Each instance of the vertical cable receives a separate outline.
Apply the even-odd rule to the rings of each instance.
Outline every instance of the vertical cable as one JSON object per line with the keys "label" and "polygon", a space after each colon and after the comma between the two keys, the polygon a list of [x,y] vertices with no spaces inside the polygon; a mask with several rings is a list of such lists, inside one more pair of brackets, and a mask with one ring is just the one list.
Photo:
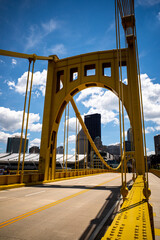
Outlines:
{"label": "vertical cable", "polygon": [[65,115],[64,128],[64,138],[63,151],[63,170],[64,172],[64,168],[65,154],[65,150],[66,138],[65,140],[66,136],[65,138],[66,130],[66,107],[65,109]]}
{"label": "vertical cable", "polygon": [[[121,101],[120,81],[119,82],[119,121],[120,125],[119,123],[120,127],[120,144],[121,160],[122,164],[121,165],[121,180],[123,186],[123,161],[122,146],[122,130],[121,125],[122,127],[121,118],[121,103],[120,99]],[[118,11],[117,0],[115,0],[115,19],[116,35],[116,40],[117,56],[117,61],[118,77],[119,80],[119,53],[118,48],[119,50],[118,43],[118,31],[117,27],[118,23],[117,16],[118,18],[120,17],[116,15],[118,15]]]}
{"label": "vertical cable", "polygon": [[[140,74],[140,68],[139,63],[138,52],[137,37],[136,38],[135,44],[136,52],[137,67],[138,71],[138,77],[139,89],[140,99],[141,115],[142,121],[143,137],[144,152],[145,158],[144,156],[145,164],[147,179],[147,183],[149,186],[148,175],[148,167],[147,160],[146,145],[145,131],[144,116],[143,108],[142,93],[141,83]],[[136,35],[136,25],[135,27],[135,37]]]}
{"label": "vertical cable", "polygon": [[125,134],[124,119],[124,105],[123,90],[122,75],[122,70],[121,51],[120,36],[119,18],[119,13],[118,16],[118,38],[119,42],[120,58],[120,76],[121,96],[122,100],[120,101],[122,101],[121,105],[122,111],[122,122],[123,138],[123,147],[124,163],[124,170],[125,182],[125,186],[126,184],[126,164],[125,149]]}
{"label": "vertical cable", "polygon": [[77,136],[78,138],[77,133],[77,115],[76,117],[76,135],[75,142],[76,140],[75,149],[75,169],[76,171],[77,158],[77,153],[78,147],[77,149],[78,145],[77,147],[78,140]]}
{"label": "vertical cable", "polygon": [[85,133],[83,134],[84,138],[84,164],[83,168],[85,169]]}
{"label": "vertical cable", "polygon": [[28,76],[27,74],[27,78],[26,89],[25,96],[24,107],[23,114],[22,123],[21,134],[20,145],[19,152],[18,165],[17,170],[17,174],[19,174],[20,159],[21,155],[22,142],[23,134],[24,125],[25,115],[26,104],[28,91],[28,87],[29,79],[30,69],[31,61],[33,60],[29,59]]}
{"label": "vertical cable", "polygon": [[86,138],[86,149],[87,147],[86,152],[86,167],[88,170],[88,141],[87,136],[85,136]]}
{"label": "vertical cable", "polygon": [[27,132],[28,128],[29,116],[30,105],[31,97],[32,87],[33,81],[33,77],[34,69],[35,59],[33,60],[32,73],[31,79],[30,90],[29,99],[28,106],[27,119],[26,124],[25,139],[24,145],[23,158],[22,166],[21,179],[21,183],[23,182],[24,170],[24,166],[25,154],[26,146]]}
{"label": "vertical cable", "polygon": [[78,120],[78,166],[77,167],[79,172],[79,134],[80,136],[79,132],[80,134],[79,128],[80,128],[79,124],[80,126],[79,122]]}
{"label": "vertical cable", "polygon": [[67,140],[66,153],[66,174],[67,172],[67,167],[68,153],[68,139],[69,125],[69,102],[68,104],[68,111],[67,124]]}

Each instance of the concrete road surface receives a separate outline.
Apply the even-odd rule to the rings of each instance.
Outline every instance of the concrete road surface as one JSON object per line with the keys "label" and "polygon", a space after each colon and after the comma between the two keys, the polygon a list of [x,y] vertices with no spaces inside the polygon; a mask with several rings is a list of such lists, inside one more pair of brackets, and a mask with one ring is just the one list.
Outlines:
{"label": "concrete road surface", "polygon": [[[45,184],[43,185],[6,190],[0,192],[0,240],[30,240],[28,239],[37,240],[56,240],[61,239],[78,240],[89,239],[94,230],[98,227],[100,223],[117,200],[119,196],[121,183],[121,175],[117,173],[106,173],[97,175]],[[153,204],[156,199],[156,189],[152,198]],[[127,176],[127,180],[130,181],[133,175],[129,174]],[[154,176],[154,181],[160,180]]]}

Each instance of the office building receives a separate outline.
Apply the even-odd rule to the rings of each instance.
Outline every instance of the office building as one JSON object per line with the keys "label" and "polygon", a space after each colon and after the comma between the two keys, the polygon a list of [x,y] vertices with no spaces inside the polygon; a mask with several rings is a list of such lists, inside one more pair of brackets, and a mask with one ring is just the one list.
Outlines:
{"label": "office building", "polygon": [[104,146],[104,150],[109,153],[113,155],[117,155],[120,156],[120,144],[116,144],[114,145]]}
{"label": "office building", "polygon": [[[18,136],[14,136],[16,137],[9,137],[7,141],[7,147],[6,152],[9,153],[18,153],[19,151],[20,144],[20,140],[21,138]],[[22,139],[22,145],[21,152],[23,153],[24,148],[24,144],[25,140],[23,137]],[[25,151],[26,153],[28,150],[28,139],[26,139],[26,144]]]}
{"label": "office building", "polygon": [[[84,122],[93,141],[97,138],[100,143],[101,139],[101,115],[99,114],[93,114],[89,115],[86,115],[84,118]],[[77,135],[76,140],[76,152],[80,154],[88,153],[90,156],[91,146],[82,128]],[[97,140],[96,141],[97,144]]]}
{"label": "office building", "polygon": [[84,153],[86,154],[88,150],[88,141],[86,136],[82,128],[77,135],[76,140],[76,153],[79,154],[84,154]]}
{"label": "office building", "polygon": [[160,135],[156,135],[155,137],[154,135],[154,139],[155,151],[155,155],[160,155]]}
{"label": "office building", "polygon": [[129,128],[127,131],[127,141],[133,142],[133,137],[132,128]]}
{"label": "office building", "polygon": [[33,147],[29,148],[29,153],[40,153],[40,148],[37,146],[31,146]]}
{"label": "office building", "polygon": [[[91,136],[93,141],[94,141],[96,137],[100,137],[101,140],[101,114],[95,113],[97,114],[93,114],[84,116],[84,122],[89,132],[90,136]],[[89,154],[91,150],[91,146],[89,142],[88,144],[88,152]]]}
{"label": "office building", "polygon": [[64,149],[63,146],[60,146],[56,148],[56,153],[59,154],[63,154],[64,153]]}
{"label": "office building", "polygon": [[96,114],[98,113],[84,116],[84,122],[93,140],[93,142],[95,138],[99,136],[101,140],[101,114]]}
{"label": "office building", "polygon": [[126,152],[131,151],[131,141],[125,141],[125,150]]}

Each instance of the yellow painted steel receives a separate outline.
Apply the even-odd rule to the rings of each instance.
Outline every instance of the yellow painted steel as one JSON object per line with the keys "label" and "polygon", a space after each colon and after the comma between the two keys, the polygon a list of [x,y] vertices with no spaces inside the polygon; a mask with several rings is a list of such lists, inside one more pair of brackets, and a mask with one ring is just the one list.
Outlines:
{"label": "yellow painted steel", "polygon": [[13,188],[19,187],[27,185],[43,184],[41,183],[46,182],[50,182],[63,180],[70,179],[74,178],[87,176],[95,174],[99,174],[113,172],[112,170],[104,169],[89,169],[83,170],[85,169],[79,169],[79,171],[72,169],[74,170],[68,170],[66,175],[63,171],[57,171],[55,174],[55,179],[47,180],[48,181],[43,181],[44,179],[44,175],[36,172],[23,170],[25,173],[23,177],[23,184],[19,182],[21,182],[21,176],[20,174],[12,175],[0,175],[0,190],[8,189]]}
{"label": "yellow painted steel", "polygon": [[34,69],[35,59],[33,60],[32,73],[30,87],[30,91],[28,103],[27,119],[26,122],[25,138],[24,144],[23,155],[22,167],[21,176],[21,183],[23,183],[24,167],[25,156],[26,148],[27,132],[28,128],[29,116],[30,107],[31,97],[32,90],[33,78]]}
{"label": "yellow painted steel", "polygon": [[156,169],[150,169],[149,172],[153,173],[155,175],[160,178],[160,170]]}
{"label": "yellow painted steel", "polygon": [[65,114],[64,127],[64,138],[63,151],[63,171],[64,169],[64,162],[65,152],[65,148],[66,136],[65,138],[66,130],[66,107],[65,109]]}
{"label": "yellow painted steel", "polygon": [[53,57],[38,56],[35,54],[27,54],[15,52],[4,50],[0,49],[0,55],[11,57],[14,57],[27,59],[36,60],[34,59],[39,60],[53,60]]}
{"label": "yellow painted steel", "polygon": [[25,115],[26,104],[27,98],[28,89],[29,79],[30,70],[31,60],[29,60],[29,64],[27,78],[26,89],[25,98],[24,105],[23,116],[22,120],[21,135],[20,143],[19,152],[18,164],[17,169],[17,174],[19,174],[20,159],[21,155],[22,142],[23,134],[24,125]]}
{"label": "yellow painted steel", "polygon": [[76,119],[76,137],[75,142],[76,140],[75,147],[75,170],[77,167],[77,157],[76,153],[77,149],[77,116]]}
{"label": "yellow painted steel", "polygon": [[146,198],[144,197],[143,192],[144,186],[143,175],[139,175],[134,183],[132,188],[122,206],[120,210],[117,214],[102,240],[115,240],[119,239],[120,240],[124,240],[128,239],[130,240],[134,239],[145,240],[151,240],[153,239],[151,225],[149,215],[149,205]]}
{"label": "yellow painted steel", "polygon": [[[82,118],[74,101],[73,98],[70,98],[70,101],[74,110],[79,121],[82,127],[85,134],[91,145],[91,146],[97,155],[106,167],[111,170],[117,170],[118,168],[117,166],[117,168],[113,168],[111,167],[106,163],[101,155],[98,150],[91,137],[85,124],[84,123]],[[121,163],[120,162],[119,166],[120,168]],[[92,163],[93,165],[93,162]]]}
{"label": "yellow painted steel", "polygon": [[[63,111],[67,104],[74,95],[80,91],[88,87],[103,87],[112,91],[121,98],[119,95],[119,67],[117,55],[117,51],[113,50],[100,52],[90,53],[64,59],[59,59],[56,57],[48,63],[48,70],[46,91],[44,111],[42,132],[40,154],[39,170],[43,173],[46,172],[50,172],[46,169],[45,171],[45,165],[48,169],[49,164],[48,163],[52,157],[54,163],[56,160],[52,153],[56,148],[56,138],[59,125]],[[124,105],[128,113],[133,131],[134,139],[135,153],[136,169],[138,174],[144,174],[144,157],[143,146],[142,129],[140,108],[139,99],[138,81],[136,67],[136,60],[133,47],[133,45],[125,49],[121,49],[121,61],[127,61],[128,86],[121,82],[121,85],[123,89],[123,97]],[[85,65],[95,64],[96,74],[93,76],[85,76],[84,71]],[[103,75],[103,63],[107,62],[111,64],[111,76],[109,77]],[[59,72],[63,72],[63,88],[57,91],[57,76]],[[71,73],[73,68],[77,68],[78,74],[78,79],[74,81],[71,81]],[[45,180],[49,179],[49,175],[45,173]],[[50,153],[47,156],[47,151]]]}
{"label": "yellow painted steel", "polygon": [[67,121],[67,140],[66,153],[66,174],[67,172],[67,167],[68,153],[68,141],[69,127],[69,102],[68,104],[68,108]]}

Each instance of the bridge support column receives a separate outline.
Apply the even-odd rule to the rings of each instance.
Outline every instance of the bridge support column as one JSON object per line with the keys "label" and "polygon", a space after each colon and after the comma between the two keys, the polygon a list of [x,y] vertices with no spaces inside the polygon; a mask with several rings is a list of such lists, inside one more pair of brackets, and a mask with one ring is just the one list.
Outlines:
{"label": "bridge support column", "polygon": [[132,112],[130,120],[131,122],[134,140],[135,153],[136,163],[136,167],[137,173],[142,176],[145,172],[144,152],[143,145],[142,125],[141,111],[140,102],[140,97],[138,80],[137,71],[136,51],[135,50],[135,44],[134,40],[132,44],[128,43],[128,59],[129,57],[128,64],[128,87],[130,99],[131,103],[130,102],[131,112]]}

